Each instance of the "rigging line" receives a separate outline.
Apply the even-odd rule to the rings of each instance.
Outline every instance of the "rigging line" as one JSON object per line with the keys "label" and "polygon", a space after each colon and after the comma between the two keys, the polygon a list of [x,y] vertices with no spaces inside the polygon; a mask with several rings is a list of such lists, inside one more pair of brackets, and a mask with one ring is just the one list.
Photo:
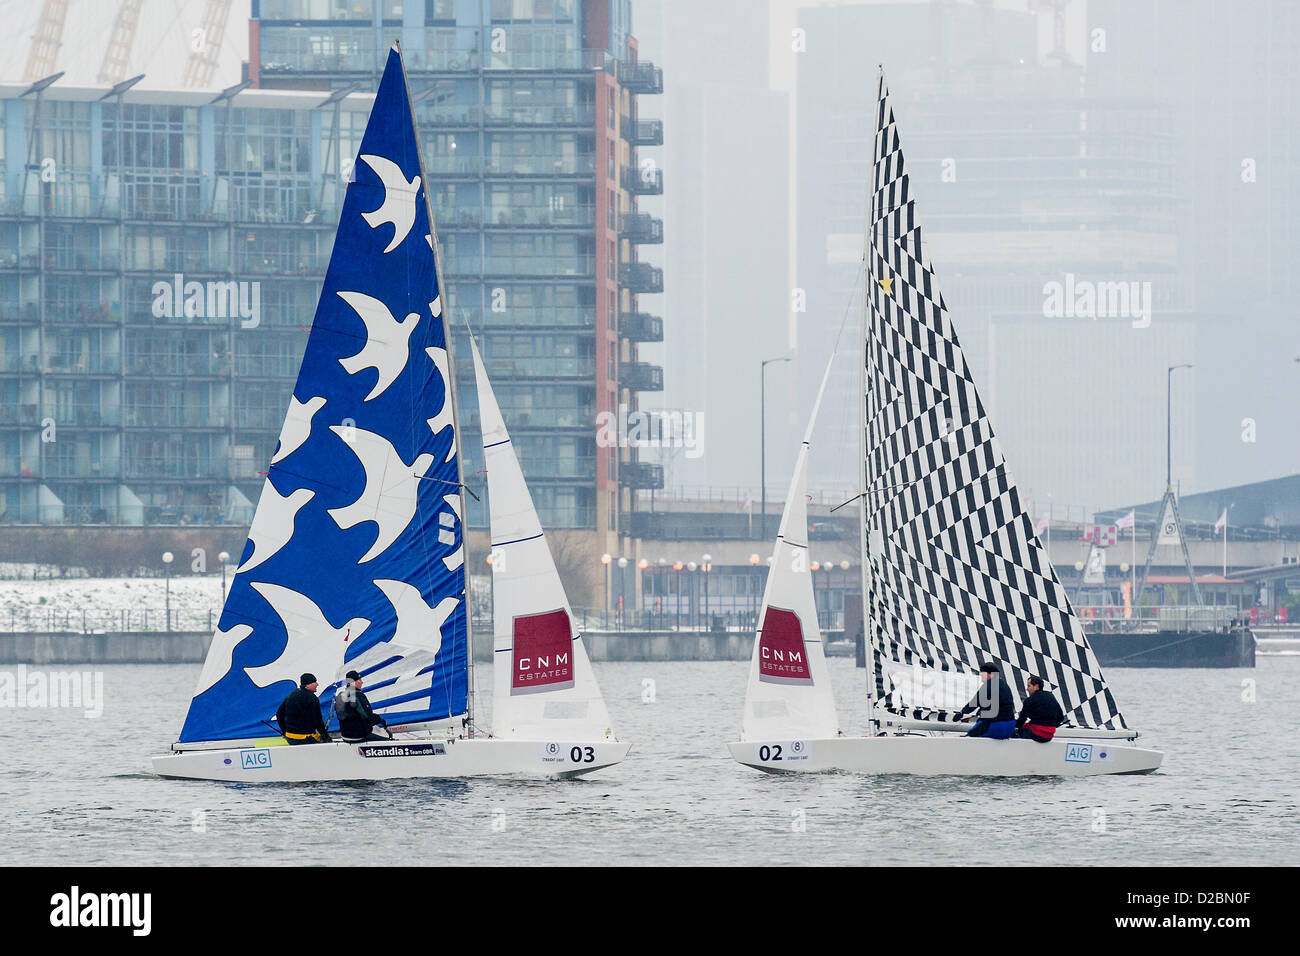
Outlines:
{"label": "rigging line", "polygon": [[476,501],[480,501],[479,497],[472,491],[466,483],[462,482],[445,480],[430,476],[422,475],[415,475],[415,477],[424,480],[437,482],[458,487],[465,491]]}
{"label": "rigging line", "polygon": [[[928,480],[933,480],[935,473],[925,478],[901,484],[883,486],[866,490],[855,495],[829,510],[832,513],[864,496],[872,493],[904,490],[923,483]],[[958,491],[989,481],[998,476],[993,473],[1006,470],[1007,466],[1003,464],[994,467],[991,472],[971,481],[961,485]],[[1022,508],[1021,512],[1028,518],[1028,512]]]}

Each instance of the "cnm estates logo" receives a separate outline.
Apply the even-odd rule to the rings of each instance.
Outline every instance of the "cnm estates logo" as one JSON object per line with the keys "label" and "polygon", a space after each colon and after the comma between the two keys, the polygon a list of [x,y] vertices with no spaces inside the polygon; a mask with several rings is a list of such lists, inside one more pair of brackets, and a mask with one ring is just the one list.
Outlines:
{"label": "cnm estates logo", "polygon": [[51,896],[50,926],[57,928],[129,928],[135,937],[149,936],[152,926],[151,912],[153,895],[147,892],[98,893],[83,892],[74,884],[67,893],[56,893]]}

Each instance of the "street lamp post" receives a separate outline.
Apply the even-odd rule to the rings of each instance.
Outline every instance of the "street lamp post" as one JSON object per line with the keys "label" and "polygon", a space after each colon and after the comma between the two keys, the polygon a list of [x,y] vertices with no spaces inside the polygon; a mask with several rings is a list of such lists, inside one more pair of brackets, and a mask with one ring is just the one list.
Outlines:
{"label": "street lamp post", "polygon": [[690,604],[689,623],[692,628],[695,627],[697,619],[697,610],[695,598],[696,584],[695,575],[698,565],[694,562],[687,562],[688,578],[688,589],[690,593]]}
{"label": "street lamp post", "polygon": [[605,585],[604,590],[604,612],[602,616],[607,620],[612,603],[611,590],[611,576],[610,565],[613,559],[609,553],[603,553],[600,560],[604,568]]}
{"label": "street lamp post", "polygon": [[170,570],[174,557],[172,552],[168,551],[163,553],[162,558],[165,566],[166,586],[165,584],[166,620],[166,631],[171,634],[172,628],[170,613]]}
{"label": "street lamp post", "polygon": [[[756,605],[757,589],[755,588],[756,578],[756,573],[752,571],[749,578],[749,613],[752,622],[756,616]],[[749,556],[749,563],[752,568],[756,568],[760,564],[761,558],[756,552]]]}
{"label": "street lamp post", "polygon": [[760,391],[760,465],[761,507],[760,535],[763,540],[767,539],[766,518],[765,448],[765,379],[766,367],[772,363],[793,361],[789,356],[762,360],[760,378],[761,382]]}
{"label": "street lamp post", "polygon": [[1180,364],[1168,367],[1167,372],[1167,489],[1172,487],[1171,448],[1171,422],[1172,418],[1171,409],[1171,387],[1172,375],[1174,371],[1185,368],[1189,369],[1194,366],[1190,364]]}
{"label": "street lamp post", "polygon": [[704,585],[704,626],[705,630],[711,630],[709,590],[709,580],[708,573],[712,570],[711,565],[711,555],[705,553],[702,557],[701,569],[704,575],[703,581]]}
{"label": "street lamp post", "polygon": [[229,553],[225,551],[221,551],[217,557],[221,565],[222,586],[221,590],[223,607],[226,595],[226,566],[230,557]]}
{"label": "street lamp post", "polygon": [[624,612],[626,588],[625,583],[625,572],[628,565],[628,558],[620,556],[617,563],[620,571],[619,588],[619,593],[617,607],[617,622],[620,629],[624,626],[625,621]]}
{"label": "street lamp post", "polygon": [[675,572],[676,596],[676,604],[675,615],[677,628],[680,632],[682,626],[683,594],[681,575],[684,566],[681,561],[674,561],[673,566]]}

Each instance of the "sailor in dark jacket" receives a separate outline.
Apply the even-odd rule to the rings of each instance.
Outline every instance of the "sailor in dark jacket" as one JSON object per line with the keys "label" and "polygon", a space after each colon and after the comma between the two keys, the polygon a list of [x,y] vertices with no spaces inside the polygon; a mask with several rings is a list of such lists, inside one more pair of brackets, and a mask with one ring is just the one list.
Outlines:
{"label": "sailor in dark jacket", "polygon": [[1015,702],[1010,687],[996,664],[989,662],[981,665],[980,676],[983,683],[973,698],[953,716],[955,720],[962,720],[967,712],[978,711],[980,715],[965,736],[986,737],[999,740],[1011,738],[1016,731]]}
{"label": "sailor in dark jacket", "polygon": [[277,711],[276,718],[281,732],[291,745],[329,742],[330,738],[322,714],[319,700],[316,695],[317,683],[315,676],[309,673],[303,673],[300,680],[300,686],[286,696]]}
{"label": "sailor in dark jacket", "polygon": [[379,726],[387,727],[386,720],[375,714],[366,696],[362,691],[363,681],[357,671],[349,671],[346,675],[346,685],[336,693],[333,706],[338,720],[340,733],[343,740],[350,743],[372,740],[391,739],[391,732],[387,738],[372,732],[374,727]]}
{"label": "sailor in dark jacket", "polygon": [[1063,711],[1053,694],[1044,689],[1042,677],[1032,676],[1027,681],[1026,689],[1028,694],[1017,720],[1017,732],[1016,736],[1041,742],[1049,742],[1064,719]]}

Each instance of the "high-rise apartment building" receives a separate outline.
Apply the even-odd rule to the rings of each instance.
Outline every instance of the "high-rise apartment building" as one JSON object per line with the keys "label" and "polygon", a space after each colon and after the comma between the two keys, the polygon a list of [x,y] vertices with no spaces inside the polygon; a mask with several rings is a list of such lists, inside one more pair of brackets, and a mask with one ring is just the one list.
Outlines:
{"label": "high-rise apartment building", "polygon": [[[624,529],[641,493],[663,486],[660,466],[638,461],[634,447],[600,447],[598,416],[636,409],[639,395],[662,388],[662,369],[639,356],[639,345],[663,340],[662,321],[641,298],[663,291],[663,271],[639,261],[638,248],[663,241],[662,221],[637,210],[638,197],[663,192],[663,171],[638,159],[637,147],[663,142],[662,122],[639,119],[637,98],[663,90],[660,69],[638,60],[628,0],[254,0],[247,82],[222,93],[65,89],[56,81],[0,89],[0,520],[60,523],[247,522],[278,434],[331,248],[336,218],[384,57],[394,40],[403,46],[432,192],[459,355],[468,356],[467,322],[479,340],[545,526],[614,534]],[[461,361],[461,415],[472,430],[477,415],[472,371]],[[467,476],[481,468],[481,454],[467,441]],[[485,524],[486,513],[470,508],[470,523]]]}
{"label": "high-rise apartment building", "polygon": [[[663,291],[663,270],[639,261],[638,248],[663,242],[662,221],[637,209],[638,197],[663,192],[663,172],[652,163],[638,163],[637,147],[663,143],[663,122],[639,119],[638,97],[663,92],[662,71],[638,59],[628,0],[374,0],[258,0],[253,5],[249,74],[257,87],[332,90],[373,86],[391,42],[401,41],[432,188],[456,338],[455,353],[469,354],[464,322],[474,329],[545,526],[618,532],[642,492],[663,487],[662,467],[637,460],[635,448],[601,447],[599,423],[637,409],[639,395],[663,389],[663,368],[640,359],[639,345],[664,340],[662,319],[645,308],[642,297]],[[462,417],[472,428],[477,416],[472,371],[462,362],[459,393]],[[481,468],[481,453],[467,446],[467,475]],[[483,524],[486,516],[471,509],[470,524]]]}

